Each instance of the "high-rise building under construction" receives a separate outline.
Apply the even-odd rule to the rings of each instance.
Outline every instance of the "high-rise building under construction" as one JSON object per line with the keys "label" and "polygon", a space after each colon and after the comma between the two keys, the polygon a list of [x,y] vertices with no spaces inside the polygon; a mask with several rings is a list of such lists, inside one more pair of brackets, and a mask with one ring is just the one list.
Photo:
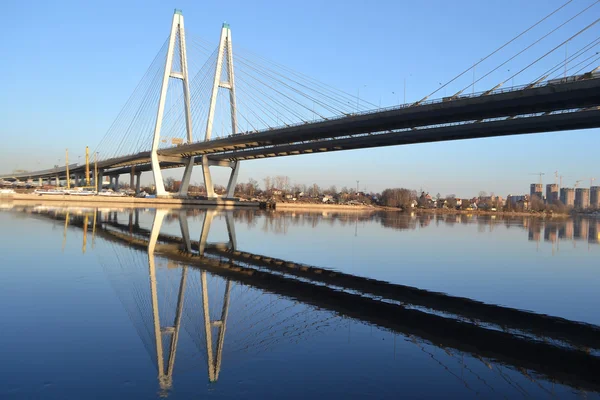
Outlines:
{"label": "high-rise building under construction", "polygon": [[596,209],[600,208],[600,186],[592,186],[590,189],[590,207],[592,208],[596,208]]}
{"label": "high-rise building under construction", "polygon": [[575,194],[575,189],[571,188],[561,188],[560,191],[560,200],[565,206],[569,206],[570,207],[574,206]]}
{"label": "high-rise building under construction", "polygon": [[558,185],[556,184],[547,184],[546,187],[546,200],[547,204],[553,204],[557,201],[559,200],[559,192]]}
{"label": "high-rise building under construction", "polygon": [[543,199],[543,186],[541,183],[535,184],[537,183],[534,183],[530,185],[530,196],[536,196],[540,199]]}
{"label": "high-rise building under construction", "polygon": [[589,207],[590,205],[590,190],[586,188],[576,188],[575,193],[574,206],[577,208],[584,209]]}

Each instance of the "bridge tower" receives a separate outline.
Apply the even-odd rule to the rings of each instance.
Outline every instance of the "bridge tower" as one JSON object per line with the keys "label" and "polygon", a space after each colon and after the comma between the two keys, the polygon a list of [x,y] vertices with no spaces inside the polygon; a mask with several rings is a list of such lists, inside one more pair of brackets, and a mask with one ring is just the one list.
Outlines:
{"label": "bridge tower", "polygon": [[[229,91],[229,100],[231,119],[231,134],[237,134],[237,126],[236,101],[231,31],[228,23],[224,23],[222,27],[218,52],[215,74],[211,96],[205,136],[205,141],[209,141],[211,137],[219,89],[222,88]],[[214,187],[210,171],[210,166],[220,166],[229,167],[232,169],[227,186],[226,197],[231,198],[233,197],[239,169],[239,161],[217,161],[211,160],[204,154],[202,161],[203,176],[208,198],[212,198],[217,197],[214,191]],[[225,71],[223,71],[224,65],[224,61],[226,65]],[[227,77],[223,81],[223,75]]]}
{"label": "bridge tower", "polygon": [[[167,196],[160,167],[160,161],[181,161],[186,165],[181,184],[179,195],[186,196],[194,164],[194,157],[185,158],[169,157],[159,155],[158,150],[168,86],[171,78],[182,80],[183,86],[184,103],[187,139],[187,143],[192,143],[192,122],[190,104],[190,95],[187,63],[185,33],[184,26],[184,19],[180,10],[175,10],[173,17],[161,90],[158,107],[151,152],[151,162],[153,175],[155,183],[157,196]],[[180,60],[181,71],[173,71],[173,57],[178,56]],[[179,44],[179,54],[175,55],[175,47],[177,40]]]}

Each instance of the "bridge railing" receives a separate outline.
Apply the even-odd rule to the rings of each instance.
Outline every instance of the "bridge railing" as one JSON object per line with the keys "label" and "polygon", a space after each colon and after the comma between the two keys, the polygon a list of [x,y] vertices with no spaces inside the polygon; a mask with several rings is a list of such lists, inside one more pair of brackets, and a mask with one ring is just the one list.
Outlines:
{"label": "bridge railing", "polygon": [[463,99],[480,97],[486,95],[492,95],[542,87],[552,85],[568,83],[580,80],[600,79],[600,75],[590,75],[585,74],[581,75],[577,75],[564,78],[547,80],[539,82],[500,88],[470,93],[448,96],[386,107],[382,108],[367,110],[354,113],[347,113],[323,119],[316,119],[308,121],[302,121],[297,123],[263,129],[232,134],[225,137],[212,139],[217,140],[243,135],[256,134],[273,130],[282,129],[320,122],[337,120],[349,117],[367,115],[381,112],[397,110],[413,107],[440,103]]}
{"label": "bridge railing", "polygon": [[[21,178],[33,176],[48,175],[54,175],[60,173],[66,172],[66,166],[54,168],[38,171],[32,171],[9,174],[0,175],[0,178]],[[69,164],[69,169],[73,169],[79,166],[78,162],[73,164]]]}

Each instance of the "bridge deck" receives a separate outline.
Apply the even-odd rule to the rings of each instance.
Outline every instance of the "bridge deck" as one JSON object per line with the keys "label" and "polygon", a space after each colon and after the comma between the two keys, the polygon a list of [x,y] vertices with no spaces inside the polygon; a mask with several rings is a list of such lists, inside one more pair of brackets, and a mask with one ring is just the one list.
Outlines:
{"label": "bridge deck", "polygon": [[[215,160],[242,160],[374,147],[466,139],[600,127],[600,120],[596,107],[600,105],[600,77],[562,83],[544,83],[534,87],[522,87],[474,96],[463,96],[375,111],[308,123],[234,135],[224,138],[198,142],[159,150],[159,154],[166,157],[183,157],[198,156],[195,163],[201,163],[203,155]],[[150,152],[145,152],[99,161],[98,168],[114,175],[131,172],[131,167],[135,165],[138,172],[150,170]],[[15,174],[0,175],[4,179],[66,177],[66,167],[61,168]],[[182,167],[182,163],[176,162],[161,162],[161,168]],[[84,172],[85,166],[70,166],[70,173],[75,174]]]}

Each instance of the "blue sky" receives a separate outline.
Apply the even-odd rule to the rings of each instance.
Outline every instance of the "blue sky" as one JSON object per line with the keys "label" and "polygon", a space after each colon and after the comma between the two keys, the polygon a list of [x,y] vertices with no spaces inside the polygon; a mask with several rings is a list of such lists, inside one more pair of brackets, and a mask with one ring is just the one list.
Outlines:
{"label": "blue sky", "polygon": [[[398,102],[405,78],[407,102],[420,99],[563,3],[553,0],[456,1],[364,1],[242,2],[155,1],[49,2],[5,0],[0,18],[1,49],[4,62],[0,63],[0,171],[45,167],[64,161],[64,148],[69,147],[72,161],[77,162],[87,144],[92,148],[100,141],[167,36],[174,7],[183,10],[187,31],[216,43],[223,20],[231,24],[234,45],[248,49],[353,94],[360,90],[360,98],[387,106]],[[376,191],[389,187],[421,188],[435,193],[471,196],[482,190],[503,194],[528,192],[528,184],[539,179],[529,173],[546,172],[544,183],[551,182],[557,169],[566,185],[600,175],[597,153],[600,143],[598,130],[590,130],[373,149],[244,162],[239,176],[241,182],[252,176],[260,182],[265,175],[287,175],[295,182],[354,187],[359,179],[361,188]],[[528,58],[516,59],[476,86],[476,90],[488,89],[509,76],[508,69],[516,70],[598,16],[599,5],[573,24],[561,35],[556,34]],[[487,71],[593,1],[575,0],[560,15],[501,56],[475,71]],[[515,84],[525,83],[565,56],[563,50],[515,79]],[[600,28],[595,26],[586,38],[596,37]],[[192,179],[200,183],[202,177],[198,168]],[[461,81],[469,83],[472,76],[469,72]],[[224,182],[224,174],[216,173],[217,181]],[[458,82],[446,91],[463,88]]]}

